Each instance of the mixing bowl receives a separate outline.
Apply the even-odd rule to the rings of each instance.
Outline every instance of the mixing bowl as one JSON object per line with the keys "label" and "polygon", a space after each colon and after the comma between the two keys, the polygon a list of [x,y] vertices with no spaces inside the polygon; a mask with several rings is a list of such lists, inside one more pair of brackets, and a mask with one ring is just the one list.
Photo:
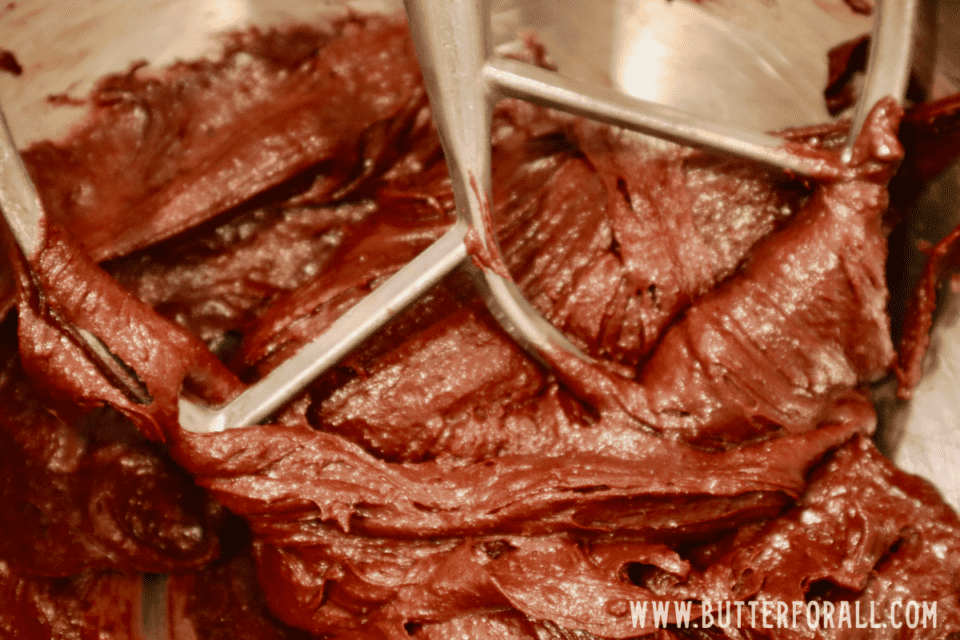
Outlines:
{"label": "mixing bowl", "polygon": [[[827,49],[868,30],[871,18],[853,12],[843,0],[746,0],[739,2],[668,0],[502,0],[494,2],[492,23],[495,43],[505,51],[516,45],[518,32],[533,31],[540,37],[563,73],[580,79],[612,85],[628,93],[674,106],[719,121],[765,131],[828,120],[822,96],[827,72]],[[57,0],[25,0],[0,5],[0,47],[14,52],[23,68],[22,76],[0,75],[0,96],[18,144],[62,136],[83,112],[66,101],[50,101],[50,95],[83,97],[97,78],[142,59],[160,67],[177,59],[216,53],[221,32],[251,24],[268,25],[308,19],[345,10],[397,12],[401,3],[384,0],[333,2],[326,0],[83,0],[71,4],[68,12]],[[882,440],[888,453],[908,469],[931,478],[955,507],[960,500],[960,349],[960,296],[950,296],[935,330],[934,347],[922,382],[911,404],[882,403]],[[914,213],[916,236],[934,238],[957,217],[949,208],[960,188],[955,172],[948,172],[924,197]],[[941,30],[940,53],[926,41],[923,61],[936,65],[935,91],[950,91],[957,79],[952,34]],[[940,2],[940,20],[943,25],[958,24],[950,19],[960,2]]]}
{"label": "mixing bowl", "polygon": [[[753,0],[740,4],[713,2],[701,4],[655,0],[575,0],[550,2],[499,0],[493,3],[494,41],[502,45],[514,40],[519,30],[532,30],[538,34],[566,75],[618,86],[632,95],[653,99],[724,121],[766,130],[821,121],[827,117],[820,94],[826,73],[826,49],[869,28],[869,18],[851,12],[842,0],[768,2]],[[70,109],[54,108],[45,101],[48,94],[67,92],[81,96],[97,77],[140,59],[159,65],[216,50],[216,33],[248,24],[274,24],[338,12],[343,5],[359,11],[395,11],[402,5],[398,0],[328,1],[199,0],[138,2],[120,0],[78,1],[66,15],[54,0],[29,0],[0,7],[0,42],[19,56],[25,71],[17,80],[6,79],[1,90],[9,120],[21,144],[61,133],[71,117]]]}

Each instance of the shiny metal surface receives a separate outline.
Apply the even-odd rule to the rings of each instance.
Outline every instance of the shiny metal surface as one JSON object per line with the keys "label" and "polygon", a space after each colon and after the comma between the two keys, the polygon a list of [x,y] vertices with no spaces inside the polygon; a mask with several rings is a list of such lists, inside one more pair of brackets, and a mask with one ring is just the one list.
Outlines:
{"label": "shiny metal surface", "polygon": [[[452,0],[445,2],[406,0],[405,7],[450,171],[461,224],[345,314],[326,331],[227,405],[219,408],[206,407],[184,397],[179,402],[182,427],[192,432],[209,432],[248,426],[270,415],[459,265],[472,266],[464,246],[466,229],[473,228],[492,265],[503,263],[488,216],[491,187],[489,132],[494,102],[501,96],[518,97],[669,140],[732,154],[802,174],[814,171],[820,163],[783,153],[784,140],[759,132],[713,122],[675,108],[639,99],[589,82],[577,81],[515,60],[494,58],[490,41],[490,5],[486,0]],[[884,3],[874,24],[870,60],[863,93],[854,113],[853,136],[858,132],[871,106],[889,94],[902,99],[909,67],[916,0]],[[512,281],[491,268],[470,268],[490,310],[512,336],[534,354],[546,356],[557,348],[582,359],[588,359],[528,303]],[[0,149],[0,207],[24,253],[30,255],[38,242],[41,213],[38,198],[18,156],[1,113],[3,128]],[[111,365],[109,356],[93,350],[99,360]],[[213,23],[225,23],[221,13]],[[95,348],[100,340],[90,339]]]}
{"label": "shiny metal surface", "polygon": [[405,8],[437,129],[443,146],[460,224],[475,230],[473,241],[486,257],[489,268],[478,268],[470,261],[465,262],[491,312],[510,335],[534,355],[548,357],[553,350],[562,350],[581,359],[588,359],[528,303],[512,281],[496,271],[503,262],[490,218],[491,198],[491,153],[490,134],[496,87],[488,73],[493,54],[490,35],[490,6],[485,0],[451,0],[441,3],[430,0],[405,0]]}
{"label": "shiny metal surface", "polygon": [[899,406],[885,427],[896,431],[893,459],[903,470],[923,476],[937,485],[946,500],[956,509],[960,510],[960,324],[960,296],[955,293],[945,299],[938,321],[934,327],[931,348],[924,365],[924,376],[914,393],[912,400]]}
{"label": "shiny metal surface", "polygon": [[510,58],[499,58],[490,61],[483,71],[487,79],[503,96],[523,99],[653,136],[669,141],[740,157],[802,175],[814,173],[819,165],[808,158],[801,158],[785,153],[783,138],[713,121],[661,104],[636,98],[619,90],[610,89],[594,83],[574,80]]}
{"label": "shiny metal surface", "polygon": [[[505,51],[514,46],[518,30],[536,31],[565,75],[577,80],[598,83],[720,123],[759,132],[828,119],[821,94],[826,75],[826,50],[869,29],[871,20],[851,12],[842,0],[751,0],[695,3],[684,0],[493,0],[492,46]],[[340,11],[345,3],[355,10],[394,11],[402,8],[398,0],[370,0],[346,3],[317,0],[90,0],[73,3],[68,13],[57,0],[23,0],[11,8],[0,4],[0,46],[16,53],[25,70],[19,79],[0,72],[0,94],[15,138],[22,147],[34,140],[61,136],[80,113],[80,109],[49,104],[46,96],[65,92],[81,97],[103,73],[121,70],[134,60],[147,59],[158,65],[217,51],[217,33],[248,24],[272,24]],[[933,479],[956,507],[960,502],[960,430],[960,303],[954,295],[935,331],[935,350],[914,401],[900,409],[900,419],[905,425],[896,458],[904,467]],[[958,66],[960,43],[937,62],[948,82]],[[947,199],[934,196],[922,215],[943,216],[944,202],[957,202],[957,190]],[[148,590],[155,612],[163,589]],[[940,6],[957,7],[957,1],[949,0]]]}
{"label": "shiny metal surface", "polygon": [[[899,467],[933,481],[953,508],[960,510],[960,293],[947,288],[941,292],[941,305],[931,335],[931,346],[923,367],[923,377],[909,403],[889,402],[882,406],[882,442]],[[909,273],[908,284],[917,278],[926,258],[916,247],[918,242],[935,243],[960,222],[960,165],[956,164],[931,183],[909,214],[908,239],[904,262]],[[960,0],[940,0],[926,6],[924,27],[926,44],[926,61],[932,76],[930,83],[933,98],[960,91]]]}
{"label": "shiny metal surface", "polygon": [[911,51],[914,44],[914,32],[919,0],[879,0],[875,8],[876,17],[871,35],[868,69],[852,119],[851,134],[844,152],[844,160],[848,162],[856,135],[860,132],[873,105],[882,98],[892,95],[902,99],[906,90],[911,67]]}
{"label": "shiny metal surface", "polygon": [[43,214],[39,197],[21,159],[2,109],[0,109],[0,209],[17,243],[25,255],[30,255],[38,245],[41,232],[40,226]]}
{"label": "shiny metal surface", "polygon": [[[494,0],[492,46],[509,49],[520,29],[537,33],[566,77],[618,87],[633,96],[665,104],[723,123],[760,131],[827,120],[821,94],[826,73],[826,49],[870,29],[871,20],[850,11],[842,0],[745,0],[736,3],[653,0]],[[0,6],[0,43],[17,54],[25,68],[20,78],[0,77],[0,91],[11,127],[19,144],[62,135],[79,114],[79,109],[48,104],[47,95],[67,92],[80,97],[105,73],[121,70],[133,61],[143,59],[160,66],[181,59],[213,53],[218,49],[217,33],[247,24],[269,25],[341,11],[343,4],[356,10],[395,11],[402,8],[400,0],[370,0],[343,2],[320,0],[85,0],[74,3],[66,14],[56,0],[24,0],[11,9]]]}
{"label": "shiny metal surface", "polygon": [[[168,577],[161,574],[150,574],[144,576],[142,583],[142,628],[143,640],[171,640],[167,608],[167,587]],[[174,640],[188,640],[178,638]]]}
{"label": "shiny metal surface", "polygon": [[467,258],[464,241],[467,225],[457,224],[418,256],[336,320],[327,330],[226,405],[218,409],[210,408],[181,397],[179,401],[180,423],[184,429],[200,433],[221,431],[253,424],[268,416],[298,393],[317,376],[335,364],[402,310],[430,289]]}
{"label": "shiny metal surface", "polygon": [[[813,173],[820,163],[784,153],[784,141],[774,136],[710,121],[671,107],[643,100],[589,82],[577,81],[521,61],[493,56],[489,34],[489,3],[485,0],[449,0],[441,4],[430,0],[405,0],[405,7],[450,173],[460,221],[478,231],[477,239],[493,264],[503,264],[488,214],[491,190],[489,133],[494,102],[501,97],[519,98],[669,140],[738,156],[798,173]],[[902,101],[909,71],[917,0],[881,3],[871,33],[871,53],[862,94],[856,105],[850,137],[843,158],[848,161],[853,144],[875,102],[890,95]],[[472,269],[490,310],[512,336],[534,354],[547,356],[552,350],[561,349],[581,359],[590,360],[528,304],[511,280],[498,274],[495,268]]]}

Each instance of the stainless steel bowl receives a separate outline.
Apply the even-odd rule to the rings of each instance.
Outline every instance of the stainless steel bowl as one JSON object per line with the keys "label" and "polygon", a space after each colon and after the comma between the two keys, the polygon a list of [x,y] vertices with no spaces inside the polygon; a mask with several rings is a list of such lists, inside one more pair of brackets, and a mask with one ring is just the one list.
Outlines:
{"label": "stainless steel bowl", "polygon": [[[515,39],[519,30],[532,30],[539,34],[566,75],[617,86],[631,94],[660,101],[723,121],[766,130],[827,119],[820,94],[826,75],[825,50],[845,39],[869,30],[870,19],[850,11],[842,0],[751,0],[741,3],[707,2],[700,4],[662,0],[497,0],[494,4],[493,29],[496,43],[503,44]],[[347,6],[360,11],[399,11],[400,0],[151,0],[84,0],[72,4],[68,13],[57,0],[28,0],[0,9],[0,44],[18,55],[25,69],[20,79],[4,78],[0,91],[12,127],[21,144],[61,134],[77,113],[47,104],[48,94],[68,92],[81,96],[104,73],[120,70],[134,60],[147,60],[156,65],[216,51],[216,33],[249,24],[272,24],[336,12]]]}
{"label": "stainless steel bowl", "polygon": [[[829,119],[821,96],[827,73],[828,48],[869,30],[870,18],[852,12],[843,0],[748,0],[728,2],[673,0],[496,0],[492,25],[496,43],[508,49],[523,29],[538,32],[563,73],[577,78],[612,85],[636,96],[654,100],[724,122],[765,131]],[[0,6],[0,47],[14,52],[24,68],[21,77],[0,74],[0,96],[19,146],[41,139],[62,136],[81,114],[81,109],[50,104],[50,94],[84,95],[98,77],[142,59],[158,65],[217,52],[219,33],[250,24],[270,24],[309,19],[350,8],[361,11],[398,11],[401,0],[84,0],[71,3],[68,12],[59,0],[25,0]],[[960,323],[960,296],[952,295],[934,331],[934,349],[914,401],[883,412],[893,434],[887,440],[894,458],[904,467],[932,479],[955,507],[960,507]],[[956,38],[960,1],[940,1],[940,19],[945,28],[938,48],[923,49],[927,62],[935,65],[935,87],[942,93],[958,85],[960,38]],[[915,213],[918,235],[934,235],[959,216],[946,203],[957,203],[960,181],[951,171],[926,195]]]}

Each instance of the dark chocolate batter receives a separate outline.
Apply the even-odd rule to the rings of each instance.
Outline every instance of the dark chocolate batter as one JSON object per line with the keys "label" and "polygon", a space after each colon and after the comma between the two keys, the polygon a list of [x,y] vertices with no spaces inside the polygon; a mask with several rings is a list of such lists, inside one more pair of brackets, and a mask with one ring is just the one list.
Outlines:
{"label": "dark chocolate batter", "polygon": [[93,410],[70,426],[49,413],[27,383],[16,354],[15,324],[10,319],[1,327],[0,350],[4,362],[0,375],[0,451],[4,472],[0,478],[0,521],[14,525],[0,537],[0,554],[14,569],[45,576],[68,576],[92,567],[111,567],[134,571],[159,572],[203,567],[218,555],[218,530],[224,514],[190,482],[190,478],[126,422],[109,411]]}
{"label": "dark chocolate batter", "polygon": [[5,49],[0,49],[0,71],[4,71],[16,76],[21,75],[23,71],[22,67],[13,52]]}
{"label": "dark chocolate batter", "polygon": [[66,578],[43,578],[18,574],[4,561],[0,561],[0,633],[6,638],[34,640],[52,639],[63,640],[92,640],[100,638],[115,640],[142,640],[139,631],[141,576],[137,574],[90,570]]}
{"label": "dark chocolate batter", "polygon": [[[894,363],[884,278],[886,185],[903,153],[895,134],[902,112],[890,102],[878,105],[859,140],[849,169],[802,181],[690,150],[655,151],[619,132],[522,103],[503,102],[494,118],[494,216],[508,267],[530,301],[602,365],[560,361],[550,370],[535,362],[505,335],[469,286],[453,276],[266,424],[203,437],[178,428],[176,401],[182,391],[219,403],[284,359],[443,232],[453,219],[449,182],[405,27],[395,18],[352,16],[330,25],[238,34],[217,62],[180,63],[158,74],[139,68],[103,80],[91,97],[91,117],[67,141],[37,145],[24,154],[49,214],[45,242],[36,255],[17,260],[19,357],[37,406],[69,425],[103,405],[165,447],[197,483],[250,526],[252,547],[198,573],[181,573],[172,582],[174,626],[212,639],[232,617],[231,638],[298,637],[291,628],[343,638],[628,638],[655,631],[631,626],[629,602],[692,601],[695,618],[702,600],[937,601],[941,625],[906,637],[947,637],[960,631],[960,521],[927,483],[895,470],[870,444],[875,417],[864,387],[888,373]],[[107,375],[75,337],[80,330],[94,334],[135,372],[136,394]],[[664,630],[664,637],[796,637],[802,630],[736,629]],[[837,128],[791,131],[799,152],[832,152]],[[175,511],[153,534],[162,538],[192,517],[175,491],[155,496]],[[221,597],[204,597],[212,579],[229,581]],[[856,629],[832,629],[828,637],[858,637]]]}

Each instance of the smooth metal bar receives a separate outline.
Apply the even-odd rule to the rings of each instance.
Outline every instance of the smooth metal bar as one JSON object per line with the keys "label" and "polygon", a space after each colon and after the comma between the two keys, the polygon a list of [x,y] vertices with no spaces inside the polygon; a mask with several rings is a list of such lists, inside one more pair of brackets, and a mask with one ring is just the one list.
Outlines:
{"label": "smooth metal bar", "polygon": [[[492,59],[488,40],[489,18],[486,0],[404,0],[452,180],[459,220],[453,229],[333,323],[330,328],[224,407],[214,409],[180,398],[180,424],[189,431],[210,432],[251,425],[269,416],[459,265],[467,263],[466,230],[475,228],[480,247],[494,263],[501,261],[490,218],[490,125],[493,101],[499,95],[517,97],[681,143],[698,146],[802,174],[816,171],[817,163],[786,153],[781,138],[713,123],[672,108],[628,96],[610,89],[576,81],[528,64],[504,58]],[[913,23],[918,0],[902,0],[880,3],[875,25],[867,84],[859,102],[853,132],[858,132],[876,100],[891,94],[902,97],[908,75]],[[472,269],[487,305],[510,334],[533,353],[543,355],[558,347],[586,359],[561,333],[532,308],[510,280],[497,275],[497,268]],[[0,208],[24,254],[31,255],[39,245],[43,215],[41,202],[17,151],[5,119],[0,110]]]}
{"label": "smooth metal bar", "polygon": [[206,433],[252,425],[267,417],[302,390],[315,378],[338,362],[367,338],[440,281],[446,275],[465,261],[467,254],[464,239],[468,226],[458,223],[439,239],[339,318],[325,331],[264,377],[222,408],[212,409],[181,397],[179,404],[181,426],[188,431]]}
{"label": "smooth metal bar", "polygon": [[168,616],[168,576],[164,574],[145,574],[142,581],[141,604],[141,633],[144,640],[171,640],[170,628]]}
{"label": "smooth metal bar", "polygon": [[22,252],[27,256],[32,255],[39,245],[43,215],[42,203],[17,149],[5,116],[0,107],[0,210]]}
{"label": "smooth metal bar", "polygon": [[900,103],[904,98],[910,74],[916,22],[919,10],[919,0],[877,0],[870,42],[870,48],[864,84],[853,115],[849,137],[843,153],[843,162],[849,162],[854,144],[875,104],[884,97],[892,96]]}
{"label": "smooth metal bar", "polygon": [[405,7],[435,122],[437,126],[449,170],[458,216],[477,232],[476,239],[491,262],[486,268],[471,270],[487,306],[503,327],[520,345],[541,359],[555,349],[562,349],[581,359],[589,359],[526,301],[513,282],[497,273],[502,260],[492,224],[491,170],[490,165],[491,149],[490,132],[495,95],[484,71],[493,54],[489,45],[489,9],[487,0],[405,0]]}
{"label": "smooth metal bar", "polygon": [[788,153],[784,149],[785,140],[780,137],[714,122],[665,105],[633,97],[616,90],[572,79],[530,64],[507,58],[489,60],[484,69],[486,79],[505,96],[526,100],[552,108],[622,127],[677,143],[701,148],[754,161],[801,175],[809,175],[822,168],[822,163]]}

